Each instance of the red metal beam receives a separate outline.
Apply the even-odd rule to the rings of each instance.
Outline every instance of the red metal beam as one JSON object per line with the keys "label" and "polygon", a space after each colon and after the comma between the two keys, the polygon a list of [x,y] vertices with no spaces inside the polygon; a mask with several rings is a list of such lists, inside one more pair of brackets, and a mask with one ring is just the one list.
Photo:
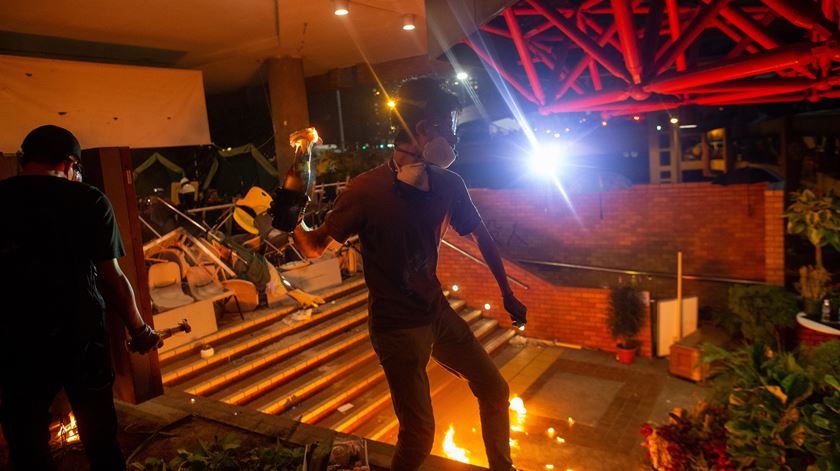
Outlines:
{"label": "red metal beam", "polygon": [[546,54],[538,48],[532,44],[528,44],[528,48],[536,57],[538,61],[546,65],[550,70],[554,70],[556,66],[555,62]]}
{"label": "red metal beam", "polygon": [[[667,10],[670,30],[671,33],[672,43],[677,41],[681,33],[681,28],[677,0],[667,0],[666,6]],[[677,58],[677,70],[681,71],[685,70],[686,66],[685,58],[684,54],[679,54]]]}
{"label": "red metal beam", "polygon": [[727,58],[732,59],[737,58],[745,49],[751,53],[759,52],[758,50],[753,44],[752,38],[747,35],[741,35],[731,27],[717,18],[714,23],[714,27],[716,28],[728,37],[737,43],[735,48],[727,55]]}
{"label": "red metal beam", "polygon": [[700,34],[705,29],[711,25],[722,8],[726,6],[731,0],[711,0],[711,2],[699,12],[678,39],[671,44],[668,48],[663,50],[661,55],[658,54],[658,58],[656,68],[656,74],[660,74],[666,71],[671,66],[678,56],[682,54]]}
{"label": "red metal beam", "polygon": [[526,0],[531,6],[542,14],[576,44],[611,73],[622,80],[629,82],[628,78],[624,72],[622,67],[601,47],[591,38],[582,32],[574,25],[551,9],[542,4],[540,0]]}
{"label": "red metal beam", "polygon": [[736,80],[698,87],[684,88],[679,90],[679,94],[699,94],[722,93],[732,93],[747,92],[759,89],[768,89],[773,90],[776,94],[794,92],[806,90],[820,83],[808,78],[764,78],[760,79],[750,78]]}
{"label": "red metal beam", "polygon": [[596,91],[602,91],[602,85],[599,74],[597,63],[590,60],[588,65],[589,69],[590,76],[593,86]]}
{"label": "red metal beam", "polygon": [[634,84],[641,84],[642,65],[639,53],[638,41],[635,20],[630,2],[630,0],[610,0],[614,11],[615,22],[617,26],[624,57],[625,64]]}
{"label": "red metal beam", "polygon": [[525,39],[530,39],[554,27],[551,22],[546,22],[541,25],[533,28],[524,34]]}
{"label": "red metal beam", "polygon": [[[725,57],[727,60],[734,59],[741,56],[745,50],[751,53],[757,52],[758,50],[754,43],[754,39],[748,34],[744,34],[742,38],[738,43]],[[777,16],[774,12],[770,11],[759,21],[759,25],[765,29]],[[724,26],[728,27],[721,19],[719,22],[720,26]],[[730,35],[720,27],[718,28],[725,34]]]}
{"label": "red metal beam", "polygon": [[[482,31],[489,33],[508,39],[512,39],[512,36],[510,32],[500,28],[488,25],[485,25],[478,28]],[[536,47],[547,53],[551,53],[551,48],[548,46],[537,41],[529,41],[529,45]]]}
{"label": "red metal beam", "polygon": [[527,99],[534,103],[538,103],[535,97],[527,90],[514,78],[502,68],[484,51],[467,38],[462,41],[475,52],[488,66],[497,71],[497,73]]}
{"label": "red metal beam", "polygon": [[[745,33],[745,35],[751,38],[766,49],[773,49],[779,47],[779,42],[768,33],[763,26],[747,15],[743,14],[736,6],[726,6],[721,12],[721,16]],[[712,0],[704,0],[708,3]]]}
{"label": "red metal beam", "polygon": [[[572,70],[568,77],[567,76],[555,95],[555,99],[562,97],[591,62],[594,63],[588,55],[582,58]],[[613,23],[608,27],[606,31],[602,32],[598,40],[597,44],[602,47],[613,37],[617,30],[617,26]]]}
{"label": "red metal beam", "polygon": [[814,58],[829,55],[837,58],[837,51],[829,48],[825,44],[817,45],[805,42],[755,54],[751,56],[729,62],[715,63],[709,66],[698,68],[693,71],[655,79],[644,88],[649,92],[662,93],[673,93],[683,89],[711,84],[753,76],[801,65],[811,62]]}
{"label": "red metal beam", "polygon": [[[592,29],[596,34],[603,34],[606,30],[590,17],[581,13],[580,16],[583,20],[585,25]],[[609,44],[614,47],[616,51],[621,51],[621,46],[617,40],[614,35],[610,35],[609,39],[604,43],[598,43],[602,47],[606,47],[606,44]],[[611,26],[615,26],[614,22],[609,25]]]}
{"label": "red metal beam", "polygon": [[519,25],[513,12],[509,9],[505,9],[503,15],[508,27],[517,51],[519,55],[529,83],[540,106],[545,103],[545,95],[540,82]]}
{"label": "red metal beam", "polygon": [[833,25],[825,19],[814,1],[798,0],[762,0],[766,5],[787,19],[795,25],[808,30],[813,31],[823,38],[830,38],[832,34]]}
{"label": "red metal beam", "polygon": [[540,114],[548,114],[557,112],[576,111],[586,110],[596,106],[610,103],[623,101],[629,99],[629,92],[625,90],[612,90],[590,95],[585,95],[577,98],[559,101],[552,104],[539,108]]}

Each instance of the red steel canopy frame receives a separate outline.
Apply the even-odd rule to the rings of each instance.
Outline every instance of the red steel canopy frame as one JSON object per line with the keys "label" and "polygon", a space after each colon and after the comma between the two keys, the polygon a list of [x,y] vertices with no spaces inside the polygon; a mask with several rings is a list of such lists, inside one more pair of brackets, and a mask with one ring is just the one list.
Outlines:
{"label": "red steel canopy frame", "polygon": [[[601,111],[606,117],[669,109],[685,105],[728,105],[816,100],[840,97],[840,44],[840,0],[524,0],[508,8],[463,42],[544,115],[559,112]],[[497,50],[509,50],[508,55],[496,54]],[[511,43],[512,47],[503,47],[498,41]]]}

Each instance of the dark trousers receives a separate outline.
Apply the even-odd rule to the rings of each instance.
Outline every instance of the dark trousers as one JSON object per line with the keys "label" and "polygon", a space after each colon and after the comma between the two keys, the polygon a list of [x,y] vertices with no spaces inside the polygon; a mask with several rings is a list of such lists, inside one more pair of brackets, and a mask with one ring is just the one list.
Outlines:
{"label": "dark trousers", "polygon": [[389,384],[393,406],[399,422],[398,442],[391,464],[392,471],[412,471],[419,468],[433,447],[435,426],[426,367],[431,357],[447,369],[467,381],[479,404],[482,434],[491,471],[509,471],[512,466],[509,443],[509,387],[490,357],[473,334],[465,321],[452,310],[447,308],[431,325],[414,328],[371,332],[370,337]]}
{"label": "dark trousers", "polygon": [[51,378],[41,379],[35,384],[31,381],[16,381],[4,378],[0,387],[0,421],[8,445],[10,461],[14,469],[21,471],[38,470],[48,471],[57,469],[51,455],[49,444],[50,437],[49,428],[50,420],[49,407],[63,385],[77,423],[79,436],[91,465],[91,471],[121,471],[127,468],[117,440],[117,419],[113,399],[111,382],[95,387],[80,384],[75,379],[63,380],[57,371]]}

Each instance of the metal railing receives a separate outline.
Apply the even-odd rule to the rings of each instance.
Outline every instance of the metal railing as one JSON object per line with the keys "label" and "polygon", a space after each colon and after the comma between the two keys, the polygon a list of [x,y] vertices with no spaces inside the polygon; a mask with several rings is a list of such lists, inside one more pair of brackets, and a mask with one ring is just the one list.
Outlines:
{"label": "metal railing", "polygon": [[[677,274],[670,272],[647,271],[618,268],[613,268],[574,264],[550,261],[525,259],[519,259],[520,263],[558,268],[564,268],[612,273],[630,275],[644,276],[666,278],[677,278]],[[741,279],[715,276],[711,275],[683,274],[681,279],[686,280],[706,281],[733,284],[763,285],[768,283],[762,280]]]}
{"label": "metal railing", "polygon": [[[482,260],[474,256],[442,238],[441,242],[447,246],[451,248],[468,259],[476,263],[489,268],[487,264]],[[521,281],[507,274],[507,279],[511,282],[524,289],[529,289],[529,286]]]}

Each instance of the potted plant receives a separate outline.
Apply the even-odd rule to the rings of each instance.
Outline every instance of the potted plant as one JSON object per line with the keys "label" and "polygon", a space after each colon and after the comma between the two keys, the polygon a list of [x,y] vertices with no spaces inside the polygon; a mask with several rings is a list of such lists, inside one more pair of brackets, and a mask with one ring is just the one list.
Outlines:
{"label": "potted plant", "polygon": [[612,289],[610,299],[608,314],[608,324],[612,337],[618,341],[618,360],[625,364],[632,364],[638,345],[635,339],[641,329],[645,314],[642,291],[633,286],[620,286]]}
{"label": "potted plant", "polygon": [[809,315],[818,315],[821,303],[827,292],[826,286],[830,280],[830,274],[823,266],[822,248],[829,245],[840,251],[840,201],[832,191],[828,191],[823,196],[807,189],[801,192],[795,192],[791,194],[792,202],[788,207],[784,216],[787,220],[787,233],[803,236],[813,245],[815,252],[815,262],[813,266],[807,265],[800,268],[800,281],[795,285],[803,299],[805,312]]}

